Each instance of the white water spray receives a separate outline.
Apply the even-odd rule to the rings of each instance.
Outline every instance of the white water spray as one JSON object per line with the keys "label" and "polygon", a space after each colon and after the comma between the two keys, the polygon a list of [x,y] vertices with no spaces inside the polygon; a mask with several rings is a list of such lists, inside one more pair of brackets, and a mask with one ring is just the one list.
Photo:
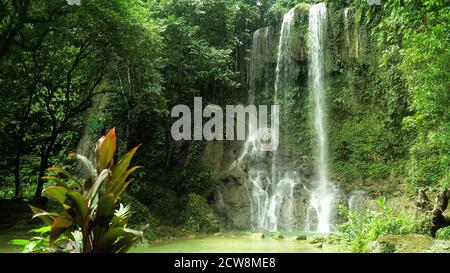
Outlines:
{"label": "white water spray", "polygon": [[[247,169],[251,202],[251,221],[253,229],[274,231],[281,230],[293,230],[294,198],[294,187],[299,183],[299,179],[294,171],[279,170],[280,160],[277,150],[270,154],[261,150],[261,146],[264,135],[269,133],[272,138],[278,137],[279,132],[273,131],[279,127],[272,124],[272,132],[265,128],[259,128],[257,124],[249,123],[249,137],[244,147],[244,151],[240,158],[236,161],[233,167],[240,166],[246,159],[248,162],[248,169]],[[291,48],[291,30],[294,23],[294,8],[284,16],[278,46],[274,101],[278,105],[279,98],[279,94],[285,86],[289,71],[289,55]],[[255,32],[253,38],[251,59],[250,66],[250,80],[249,101],[252,105],[255,99],[256,83],[259,69],[263,66],[262,59],[270,54],[267,44],[269,33],[269,28],[264,28]]]}
{"label": "white water spray", "polygon": [[[332,223],[334,215],[335,203],[337,192],[336,186],[329,181],[327,161],[327,143],[326,120],[327,118],[325,109],[326,105],[324,82],[324,47],[326,35],[326,24],[327,20],[325,3],[321,3],[311,6],[309,16],[309,33],[308,45],[309,51],[309,83],[314,105],[314,123],[316,146],[315,150],[317,156],[318,176],[314,189],[311,194],[309,205],[306,230],[313,230],[322,233],[329,233],[332,229]],[[317,220],[317,224],[316,228],[312,228],[312,212],[314,212]]]}

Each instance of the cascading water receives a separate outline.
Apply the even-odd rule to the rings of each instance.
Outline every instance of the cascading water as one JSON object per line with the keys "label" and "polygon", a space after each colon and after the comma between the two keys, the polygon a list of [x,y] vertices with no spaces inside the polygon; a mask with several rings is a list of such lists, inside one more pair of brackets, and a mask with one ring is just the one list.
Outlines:
{"label": "cascading water", "polygon": [[[281,215],[285,216],[279,220],[283,220],[287,229],[292,229],[293,219],[293,204],[294,198],[293,194],[294,188],[298,183],[291,173],[279,168],[282,162],[278,150],[273,152],[271,170],[274,192],[270,200],[268,213],[269,225],[269,230],[278,230],[279,221],[278,216]],[[289,53],[291,52],[292,42],[292,29],[295,22],[295,8],[292,8],[289,12],[285,14],[283,19],[277,52],[277,58],[276,77],[274,86],[275,90],[274,100],[275,104],[283,103],[284,96],[281,96],[280,91],[287,87],[290,82],[289,77]],[[272,137],[279,137],[279,132],[272,132]]]}
{"label": "cascading water", "polygon": [[[315,187],[311,193],[307,218],[306,229],[316,231],[322,233],[329,233],[332,229],[333,213],[334,213],[337,190],[334,184],[329,181],[328,172],[327,157],[326,113],[325,109],[326,105],[324,85],[324,47],[326,31],[326,7],[324,3],[314,5],[310,8],[309,19],[308,43],[309,53],[309,84],[314,105],[314,111],[313,115],[316,146],[315,150],[317,156],[318,176]],[[316,218],[317,224],[316,229],[312,228],[312,218]]]}
{"label": "cascading water", "polygon": [[344,10],[344,25],[345,37],[347,47],[349,45],[350,45],[349,25],[349,9],[347,6]]}
{"label": "cascading water", "polygon": [[[267,230],[272,231],[301,229],[300,222],[293,215],[306,215],[306,230],[327,233],[331,231],[335,208],[335,201],[338,191],[334,184],[329,181],[327,163],[327,149],[324,77],[324,46],[326,30],[326,8],[324,4],[312,5],[309,14],[309,30],[308,34],[309,64],[309,87],[312,100],[314,130],[317,161],[317,178],[311,186],[312,190],[308,190],[297,171],[297,167],[290,164],[289,152],[280,141],[280,149],[272,152],[266,152],[261,149],[264,137],[270,131],[272,137],[278,137],[278,132],[264,128],[259,128],[256,119],[249,119],[249,136],[245,144],[243,152],[238,160],[231,166],[241,168],[247,175],[247,183],[249,192],[251,224],[254,230]],[[295,8],[289,11],[284,17],[277,45],[277,54],[274,87],[273,103],[280,105],[284,120],[291,119],[292,110],[284,107],[298,84],[295,77],[296,65],[292,57],[294,50],[294,38]],[[268,41],[272,39],[270,28],[264,28],[254,32],[249,71],[249,101],[251,105],[256,103],[260,91],[267,90],[273,71],[267,70],[270,65],[271,48]],[[307,199],[296,200],[297,196],[303,196]],[[307,208],[303,207],[297,203],[307,203]]]}
{"label": "cascading water", "polygon": [[[278,137],[278,132],[264,128],[259,128],[257,124],[253,124],[256,120],[250,119],[249,136],[244,148],[244,151],[240,158],[235,162],[234,167],[242,165],[245,160],[247,161],[247,172],[251,202],[251,221],[253,229],[274,231],[281,230],[293,230],[293,212],[294,188],[299,182],[295,172],[283,169],[278,166],[282,166],[282,157],[278,155],[278,151],[266,152],[261,149],[261,143],[263,134],[270,132],[272,138]],[[291,31],[294,21],[294,8],[284,16],[278,46],[274,101],[277,105],[280,99],[280,91],[285,87],[287,75],[289,72],[289,55],[291,44]],[[265,66],[261,62],[266,56],[270,55],[270,50],[266,44],[270,33],[269,28],[264,28],[254,32],[250,65],[250,79],[249,102],[254,105],[255,98],[257,75],[261,67]]]}
{"label": "cascading water", "polygon": [[357,190],[353,191],[348,199],[347,204],[350,211],[356,211],[360,208],[365,196],[366,192],[361,190]]}

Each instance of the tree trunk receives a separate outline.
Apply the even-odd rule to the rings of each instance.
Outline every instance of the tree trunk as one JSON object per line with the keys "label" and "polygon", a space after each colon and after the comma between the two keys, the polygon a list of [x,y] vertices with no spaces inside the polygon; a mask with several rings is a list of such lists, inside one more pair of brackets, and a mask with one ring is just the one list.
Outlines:
{"label": "tree trunk", "polygon": [[2,33],[1,37],[2,43],[0,43],[0,60],[7,55],[10,49],[14,43],[16,37],[24,25],[27,17],[29,5],[30,0],[23,0],[18,2],[17,18],[11,19],[13,21],[8,25],[6,30]]}
{"label": "tree trunk", "polygon": [[37,186],[34,198],[37,199],[39,199],[42,195],[44,180],[40,179],[44,176],[45,176],[46,169],[48,168],[48,162],[49,154],[48,152],[44,152],[41,156],[39,171],[39,175],[37,183]]}
{"label": "tree trunk", "polygon": [[[22,199],[23,195],[21,182],[20,177],[20,163],[21,153],[19,150],[18,152],[15,159],[14,166],[14,171],[15,181],[14,179],[15,189],[14,198],[15,200]],[[19,149],[21,150],[20,146]]]}

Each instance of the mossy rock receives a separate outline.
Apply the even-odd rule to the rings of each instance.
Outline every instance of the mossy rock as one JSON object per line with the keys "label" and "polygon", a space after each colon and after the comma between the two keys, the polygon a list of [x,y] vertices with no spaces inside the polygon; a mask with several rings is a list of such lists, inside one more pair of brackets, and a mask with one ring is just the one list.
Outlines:
{"label": "mossy rock", "polygon": [[197,194],[193,193],[188,195],[188,198],[185,213],[185,226],[189,229],[196,232],[209,233],[214,233],[219,231],[219,222],[217,217],[212,209],[208,204],[205,198]]}
{"label": "mossy rock", "polygon": [[298,241],[302,241],[307,240],[307,236],[305,235],[300,235],[296,237],[297,242]]}
{"label": "mossy rock", "polygon": [[401,253],[411,253],[422,252],[431,247],[433,243],[433,239],[429,236],[422,235],[418,234],[404,234],[400,235],[387,235],[381,236],[374,242],[369,245],[369,251],[375,253],[394,253],[392,252]]}
{"label": "mossy rock", "polygon": [[312,244],[316,244],[325,242],[326,239],[323,237],[315,237],[308,243]]}

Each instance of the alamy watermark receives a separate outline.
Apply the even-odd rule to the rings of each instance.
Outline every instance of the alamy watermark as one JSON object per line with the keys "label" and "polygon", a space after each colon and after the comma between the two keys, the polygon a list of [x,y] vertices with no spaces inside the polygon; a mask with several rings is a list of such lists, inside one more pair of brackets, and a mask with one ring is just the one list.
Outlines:
{"label": "alamy watermark", "polygon": [[81,5],[81,0],[66,0],[68,5]]}
{"label": "alamy watermark", "polygon": [[381,5],[381,0],[367,0],[367,4],[371,6],[376,5]]}
{"label": "alamy watermark", "polygon": [[[171,110],[171,118],[179,118],[173,124],[171,130],[172,137],[175,141],[186,140],[205,140],[209,141],[216,140],[241,140],[245,141],[252,134],[257,135],[260,145],[261,151],[274,151],[278,149],[279,141],[279,105],[271,105],[271,127],[268,126],[268,105],[260,105],[257,107],[254,105],[242,106],[244,105],[227,105],[224,112],[220,106],[214,105],[208,105],[203,109],[202,97],[195,97],[194,100],[194,112],[186,105],[177,105]],[[203,125],[204,118],[210,119]],[[224,120],[226,124],[226,128],[224,128]],[[246,133],[248,127],[248,135]]]}

